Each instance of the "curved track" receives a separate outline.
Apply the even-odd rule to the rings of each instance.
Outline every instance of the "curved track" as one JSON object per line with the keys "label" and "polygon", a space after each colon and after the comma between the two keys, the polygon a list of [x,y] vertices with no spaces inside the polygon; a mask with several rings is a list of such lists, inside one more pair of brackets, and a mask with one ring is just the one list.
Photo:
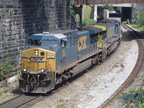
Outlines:
{"label": "curved track", "polygon": [[[95,65],[93,65],[93,66],[82,72],[74,77],[70,79],[65,82],[61,83],[63,84],[56,85],[55,89],[50,92],[48,92],[45,96],[41,94],[26,94],[18,95],[18,96],[7,101],[1,104],[0,103],[0,108],[28,108],[38,102],[46,98],[52,94],[59,91],[60,90],[64,88],[66,87],[64,86],[68,86],[71,82],[75,81],[75,79],[79,78],[79,77],[88,72],[93,70],[95,67]],[[109,55],[108,56],[105,60],[109,59],[112,55],[113,53]],[[118,47],[113,51],[114,52],[116,51]]]}
{"label": "curved track", "polygon": [[[32,105],[38,101],[42,101],[41,100],[46,98],[48,96],[43,96],[39,94],[37,95],[20,95],[12,99],[1,104],[0,103],[0,107],[5,108],[11,108],[20,107],[23,108],[21,107],[25,108],[28,107]],[[91,70],[89,69],[86,70],[75,77],[70,79],[70,80],[67,81],[67,83],[69,83],[76,78],[82,75],[88,71],[91,71],[93,68]],[[57,92],[59,89],[59,88],[55,88],[52,92]],[[63,84],[61,88],[60,86],[60,89],[62,88],[64,88],[65,85],[69,85],[67,84],[66,83],[63,87]],[[107,57],[107,60],[109,57],[111,56]]]}
{"label": "curved track", "polygon": [[119,94],[120,94],[132,83],[134,79],[137,75],[138,74],[140,69],[144,63],[143,64],[144,50],[144,36],[142,36],[142,34],[137,32],[130,27],[126,25],[122,25],[127,31],[128,29],[129,34],[130,32],[133,37],[134,35],[134,39],[136,39],[139,49],[139,53],[137,62],[133,70],[127,79],[119,88],[113,95],[112,93],[112,96],[103,103],[100,107],[101,108],[105,108],[109,106],[110,104],[111,103],[112,103],[115,98],[119,96]]}

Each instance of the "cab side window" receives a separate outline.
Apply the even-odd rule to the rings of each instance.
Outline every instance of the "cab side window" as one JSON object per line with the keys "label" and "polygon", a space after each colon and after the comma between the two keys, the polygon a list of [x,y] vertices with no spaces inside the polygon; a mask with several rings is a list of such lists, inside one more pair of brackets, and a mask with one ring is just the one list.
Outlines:
{"label": "cab side window", "polygon": [[118,23],[115,23],[115,33],[118,33],[119,25]]}
{"label": "cab side window", "polygon": [[61,46],[63,49],[66,45],[66,41],[62,40],[61,41]]}

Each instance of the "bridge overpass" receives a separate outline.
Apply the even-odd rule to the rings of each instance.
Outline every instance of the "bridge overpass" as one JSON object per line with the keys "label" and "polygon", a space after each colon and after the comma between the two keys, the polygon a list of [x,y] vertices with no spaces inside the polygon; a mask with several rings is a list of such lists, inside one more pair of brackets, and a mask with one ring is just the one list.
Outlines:
{"label": "bridge overpass", "polygon": [[133,3],[131,4],[136,3],[144,3],[144,0],[74,0],[76,4],[80,5],[93,4],[93,5],[100,4],[105,4],[103,3],[112,4],[116,4],[129,3]]}
{"label": "bridge overpass", "polygon": [[[79,14],[80,18],[80,22],[82,25],[82,19],[84,19],[84,9],[81,7],[84,7],[86,5],[94,5],[94,20],[97,21],[101,20],[103,17],[103,10],[104,10],[103,6],[106,4],[113,6],[116,10],[117,11],[121,13],[121,21],[126,21],[128,19],[131,21],[135,16],[133,11],[136,9],[137,10],[144,10],[144,0],[75,0],[75,4],[77,5],[75,9],[76,10],[76,14]],[[140,6],[135,6],[137,5],[142,5]],[[77,7],[78,6],[80,7]]]}

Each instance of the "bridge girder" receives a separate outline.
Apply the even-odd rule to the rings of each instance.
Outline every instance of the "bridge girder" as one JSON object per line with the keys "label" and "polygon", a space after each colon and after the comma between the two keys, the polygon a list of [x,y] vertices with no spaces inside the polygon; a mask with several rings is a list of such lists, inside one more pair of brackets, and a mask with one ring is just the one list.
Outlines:
{"label": "bridge girder", "polygon": [[144,3],[144,0],[74,0],[77,5],[82,5],[91,4],[95,5],[93,4],[105,4],[103,3],[111,4],[115,4],[128,3]]}

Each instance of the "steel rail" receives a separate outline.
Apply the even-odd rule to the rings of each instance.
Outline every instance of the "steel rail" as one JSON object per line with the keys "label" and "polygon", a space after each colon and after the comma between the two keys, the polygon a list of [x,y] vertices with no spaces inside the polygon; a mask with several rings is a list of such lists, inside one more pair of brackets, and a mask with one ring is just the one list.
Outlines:
{"label": "steel rail", "polygon": [[136,37],[136,41],[137,43],[139,48],[138,59],[136,64],[133,70],[124,83],[109,97],[111,98],[109,98],[100,106],[98,107],[101,108],[105,108],[109,106],[127,87],[128,89],[128,86],[132,83],[134,79],[137,75],[142,64],[143,60],[144,53],[143,40],[140,40],[144,38],[141,34],[138,33],[128,26],[126,25],[122,25],[127,31],[128,29],[128,33],[129,31],[134,37],[135,39]]}
{"label": "steel rail", "polygon": [[[75,76],[60,84],[56,85],[55,89],[49,92],[43,96],[41,94],[32,96],[33,95],[24,95],[26,94],[20,95],[18,96],[5,102],[1,104],[0,103],[0,108],[28,108],[38,102],[46,98],[49,98],[47,97],[51,95],[56,92],[57,92],[62,89],[69,85],[71,82],[76,81],[76,79],[80,77],[84,74],[88,72],[90,72],[95,69],[98,65],[92,65],[91,67],[82,72]],[[103,62],[109,59],[114,53],[118,48],[119,44],[114,51],[110,54],[109,54],[105,60]],[[100,65],[102,63],[101,61]]]}
{"label": "steel rail", "polygon": [[[133,30],[135,31],[133,33],[132,30],[134,29],[127,25],[123,25],[126,26],[126,29],[132,32],[129,33],[132,33],[135,37],[136,38],[138,39],[136,40],[143,39],[144,39],[144,34],[138,31]],[[142,50],[144,50],[144,40],[139,40],[141,41],[138,41],[141,46]],[[126,104],[126,108],[129,108],[131,103],[132,103],[132,100],[130,101]],[[138,94],[139,93],[133,93],[133,96],[132,94],[131,99],[136,97]],[[144,87],[142,86],[139,88],[142,89]],[[142,60],[144,59],[142,58],[141,58]],[[144,54],[143,55],[144,57]],[[141,68],[141,67],[140,66],[140,68]],[[143,81],[144,81],[144,80],[143,79]]]}
{"label": "steel rail", "polygon": [[32,96],[24,95],[20,95],[7,101],[1,104],[0,103],[0,108],[16,108],[25,103],[26,103],[31,100],[35,99],[37,96]]}

